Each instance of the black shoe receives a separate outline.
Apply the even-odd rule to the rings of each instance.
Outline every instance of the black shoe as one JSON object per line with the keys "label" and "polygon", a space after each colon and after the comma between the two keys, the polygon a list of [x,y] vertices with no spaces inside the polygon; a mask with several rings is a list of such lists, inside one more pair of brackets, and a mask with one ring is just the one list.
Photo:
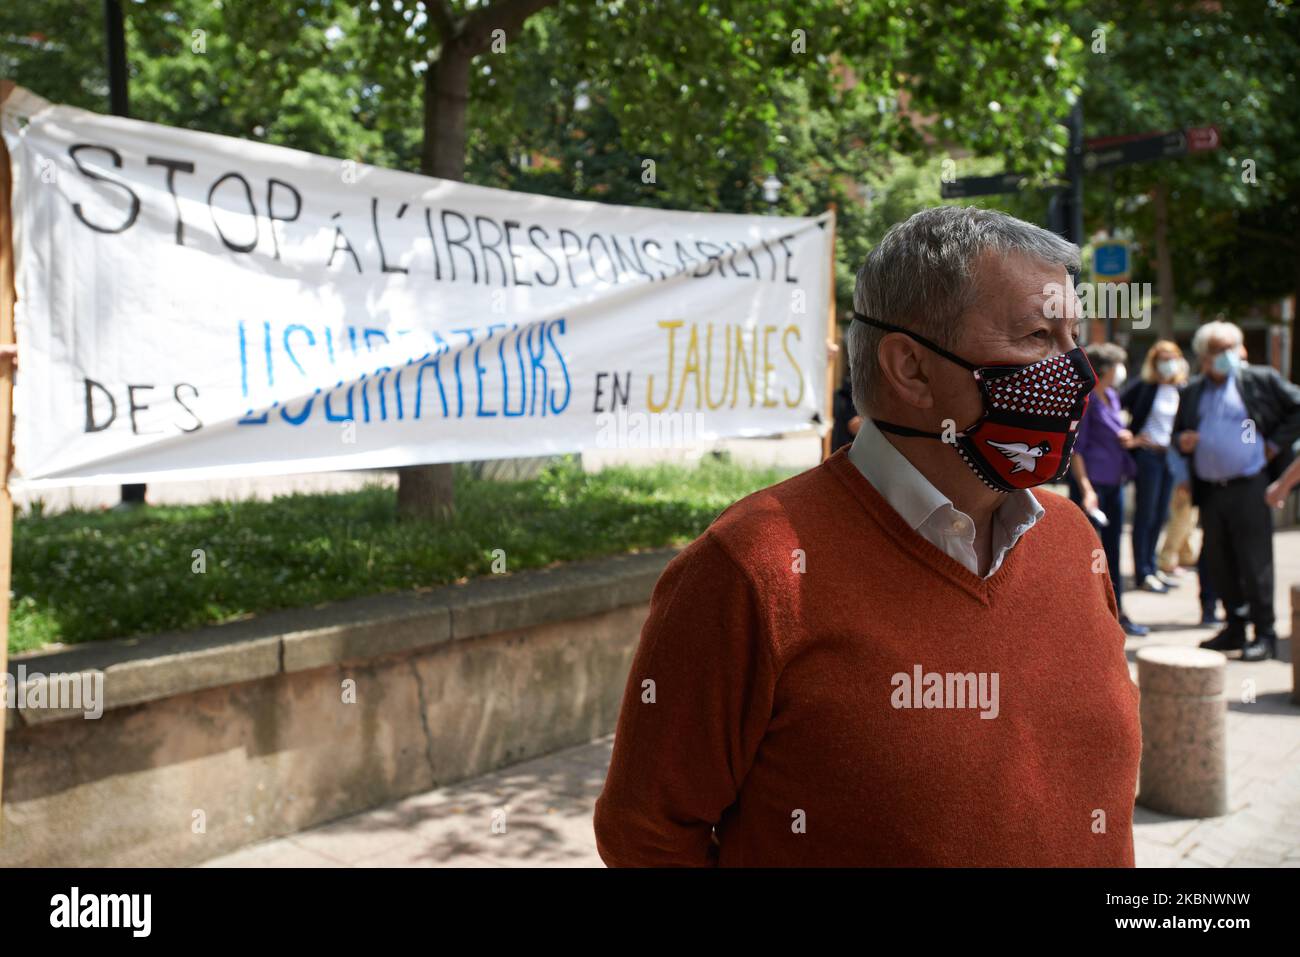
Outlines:
{"label": "black shoe", "polygon": [[1218,616],[1216,608],[1202,608],[1202,617],[1200,623],[1200,627],[1211,627],[1217,625],[1222,619]]}
{"label": "black shoe", "polygon": [[1223,629],[1212,638],[1199,643],[1199,647],[1219,651],[1225,651],[1242,649],[1246,645],[1244,628],[1240,629],[1230,626]]}
{"label": "black shoe", "polygon": [[1255,639],[1245,645],[1242,649],[1241,660],[1251,662],[1267,660],[1276,657],[1276,634],[1266,634],[1261,636],[1257,635]]}
{"label": "black shoe", "polygon": [[1150,631],[1149,627],[1133,623],[1127,616],[1120,617],[1120,624],[1127,635],[1135,637],[1145,637]]}

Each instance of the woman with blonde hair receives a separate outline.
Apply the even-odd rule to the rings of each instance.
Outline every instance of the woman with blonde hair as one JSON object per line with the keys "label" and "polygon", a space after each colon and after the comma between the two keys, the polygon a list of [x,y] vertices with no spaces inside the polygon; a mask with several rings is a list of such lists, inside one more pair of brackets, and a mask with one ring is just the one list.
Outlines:
{"label": "woman with blonde hair", "polygon": [[1121,405],[1131,413],[1129,428],[1135,439],[1130,452],[1136,464],[1135,503],[1132,530],[1132,543],[1135,587],[1162,594],[1178,584],[1176,579],[1159,568],[1156,559],[1156,546],[1168,515],[1175,478],[1169,455],[1174,418],[1178,410],[1181,391],[1187,380],[1188,366],[1178,345],[1170,340],[1159,340],[1148,350],[1139,379],[1122,392]]}
{"label": "woman with blonde hair", "polygon": [[[1159,547],[1157,565],[1158,571],[1170,576],[1178,576],[1183,570],[1195,568],[1198,574],[1200,592],[1199,597],[1202,611],[1201,626],[1212,626],[1218,621],[1217,612],[1218,599],[1208,576],[1202,569],[1199,544],[1193,547],[1193,538],[1198,519],[1197,509],[1192,500],[1191,478],[1187,462],[1176,448],[1169,451],[1168,460],[1175,476],[1169,514],[1162,543]],[[1179,360],[1185,371],[1187,364],[1185,360]]]}

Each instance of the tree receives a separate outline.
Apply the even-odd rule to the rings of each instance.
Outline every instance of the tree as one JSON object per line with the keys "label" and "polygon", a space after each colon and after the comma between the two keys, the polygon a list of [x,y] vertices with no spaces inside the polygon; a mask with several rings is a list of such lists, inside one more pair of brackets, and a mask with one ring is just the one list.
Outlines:
{"label": "tree", "polygon": [[[860,186],[899,153],[918,155],[937,149],[937,142],[998,151],[1042,179],[1059,173],[1066,139],[1057,122],[1076,83],[1083,48],[1047,3],[979,2],[957,11],[937,4],[878,1],[848,6],[837,3],[584,3],[559,6],[532,16],[507,49],[482,55],[471,73],[466,174],[471,181],[516,190],[612,202],[685,209],[768,212],[759,184],[771,172],[785,183],[779,211],[800,215],[822,211],[831,200],[840,204],[842,238],[861,207]],[[385,87],[423,73],[422,63],[398,64],[428,40],[415,12],[384,7],[391,27],[375,35],[382,45],[369,58],[385,64]]]}
{"label": "tree", "polygon": [[[1295,186],[1300,179],[1300,92],[1296,89],[1295,66],[1300,60],[1300,17],[1291,2],[1207,4],[1170,0],[1134,5],[1113,0],[1078,14],[1074,27],[1095,46],[1085,74],[1084,110],[1089,135],[1105,136],[1181,129],[1214,123],[1220,130],[1222,149],[1205,155],[1121,168],[1109,182],[1090,183],[1088,209],[1091,220],[1128,228],[1148,240],[1140,268],[1155,271],[1160,292],[1158,327],[1161,337],[1172,337],[1175,295],[1205,309],[1233,309],[1279,293],[1284,286],[1300,294],[1300,253],[1294,241],[1300,230]],[[1166,243],[1152,241],[1163,231]]]}
{"label": "tree", "polygon": [[[717,198],[738,178],[742,195],[755,172],[776,166],[789,120],[778,112],[783,100],[864,118],[858,142],[918,148],[923,137],[900,107],[900,95],[918,110],[945,111],[945,132],[981,143],[997,141],[1036,171],[1051,169],[1064,149],[1055,118],[1073,75],[1068,66],[1071,38],[1049,4],[1038,0],[981,0],[962,10],[924,1],[875,0],[847,5],[832,0],[626,3],[621,0],[590,0],[553,6],[545,0],[426,4],[397,0],[362,6],[382,29],[366,32],[370,62],[383,65],[379,83],[401,110],[413,82],[423,86],[421,168],[457,180],[465,170],[468,129],[493,130],[485,138],[499,145],[538,125],[511,108],[517,99],[567,120],[579,93],[601,105],[626,150],[643,160],[625,171],[629,179],[643,175],[644,160],[654,160],[655,182],[671,180],[676,197]],[[449,507],[446,487],[436,491],[436,466],[403,473],[408,512]],[[568,89],[541,83],[531,55],[568,79]],[[537,103],[537,90],[557,94],[555,104]],[[835,157],[822,155],[821,170],[834,175]]]}
{"label": "tree", "polygon": [[[557,0],[503,0],[458,8],[449,0],[432,0],[427,5],[398,2],[367,4],[367,9],[376,16],[382,38],[399,36],[411,43],[436,41],[436,51],[416,58],[423,83],[421,173],[455,181],[463,181],[466,158],[467,114],[471,68],[475,59],[491,50],[503,52],[529,17]],[[409,518],[446,518],[454,510],[454,470],[451,463],[403,467],[399,469],[398,513]]]}
{"label": "tree", "polygon": [[[135,119],[244,138],[388,166],[396,158],[377,131],[357,53],[358,20],[355,8],[328,0],[301,0],[290,8],[215,3],[211,0],[173,0],[165,4],[146,0],[128,5],[126,21],[131,113]],[[0,8],[0,73],[52,101],[103,112],[107,110],[106,52],[102,16],[88,16],[86,4],[67,0],[39,0]]]}
{"label": "tree", "polygon": [[105,37],[102,17],[86,18],[86,5],[78,0],[44,0],[40,3],[6,4],[0,10],[0,75],[32,90],[52,101],[90,109],[107,111],[108,87],[105,66]]}

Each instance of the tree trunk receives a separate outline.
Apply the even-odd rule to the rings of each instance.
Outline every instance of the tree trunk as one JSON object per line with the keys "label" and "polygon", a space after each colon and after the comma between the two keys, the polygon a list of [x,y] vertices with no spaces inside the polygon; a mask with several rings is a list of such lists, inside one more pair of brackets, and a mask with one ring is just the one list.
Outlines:
{"label": "tree trunk", "polygon": [[[485,51],[501,36],[516,36],[529,16],[554,4],[557,0],[503,0],[479,7],[458,23],[448,0],[438,0],[429,4],[430,13],[437,23],[443,43],[437,61],[430,63],[425,76],[421,173],[448,180],[463,181],[466,157],[466,127],[472,57]],[[452,464],[440,464],[399,468],[398,515],[406,519],[444,519],[455,513],[453,471]]]}
{"label": "tree trunk", "polygon": [[[460,182],[464,175],[470,58],[459,41],[445,43],[440,57],[425,73],[423,140],[421,173]],[[454,466],[449,463],[405,467],[398,469],[398,514],[402,519],[443,521],[455,513]]]}
{"label": "tree trunk", "polygon": [[430,465],[410,466],[398,469],[399,480],[397,497],[398,515],[404,519],[441,521],[450,518],[455,513],[454,480],[454,466],[448,463]]}
{"label": "tree trunk", "polygon": [[1174,336],[1174,318],[1176,305],[1174,277],[1171,252],[1168,239],[1168,201],[1166,184],[1161,183],[1156,186],[1154,193],[1155,240],[1157,273],[1157,291],[1159,302],[1157,330],[1160,338],[1172,340]]}
{"label": "tree trunk", "polygon": [[425,72],[424,113],[424,127],[421,172],[444,179],[462,181],[464,177],[466,146],[466,126],[471,58],[459,40],[445,43],[439,59]]}

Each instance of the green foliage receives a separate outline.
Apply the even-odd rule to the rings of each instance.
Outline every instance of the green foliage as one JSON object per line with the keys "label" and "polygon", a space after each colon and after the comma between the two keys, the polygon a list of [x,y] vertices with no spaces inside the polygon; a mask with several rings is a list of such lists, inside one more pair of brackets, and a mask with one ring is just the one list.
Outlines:
{"label": "green foliage", "polygon": [[37,2],[11,2],[0,5],[0,77],[13,80],[52,101],[107,113],[108,93],[103,15],[100,6],[79,0],[41,0]]}
{"label": "green foliage", "polygon": [[[388,165],[394,159],[376,128],[356,43],[359,19],[357,6],[330,0],[303,0],[290,6],[198,0],[139,0],[126,4],[130,115],[147,121],[268,142],[314,152]],[[45,0],[0,7],[0,73],[49,99],[102,112],[109,111],[102,5]]]}
{"label": "green foliage", "polygon": [[[472,63],[467,178],[472,182],[558,196],[679,209],[767,213],[760,182],[774,172],[785,184],[778,211],[801,216],[839,205],[841,248],[837,287],[844,307],[862,244],[857,234],[863,186],[899,154],[917,157],[943,149],[974,149],[1044,178],[1060,174],[1065,136],[1058,122],[1077,83],[1081,46],[1067,28],[1066,14],[1078,8],[1078,0],[971,0],[958,8],[930,0],[719,0],[628,3],[623,0],[583,0],[534,13],[501,52],[483,53]],[[132,113],[141,119],[255,139],[411,171],[419,167],[424,73],[442,50],[443,38],[423,3],[304,0],[289,6],[193,0],[140,0],[127,6]],[[67,0],[31,0],[0,11],[0,71],[52,99],[103,110],[107,103],[100,13]],[[457,1],[451,5],[458,17],[483,5]],[[645,182],[646,160],[654,161],[654,181]],[[38,32],[53,38],[43,46],[29,41]],[[916,123],[917,116],[935,117],[933,127]]]}
{"label": "green foliage", "polygon": [[[532,18],[508,55],[480,58],[471,105],[469,180],[515,190],[639,205],[752,213],[769,211],[761,190],[762,179],[773,172],[784,184],[778,208],[785,215],[812,215],[835,203],[839,209],[837,299],[842,310],[851,304],[852,277],[869,243],[861,228],[871,213],[864,204],[865,191],[906,158],[961,148],[999,151],[1002,160],[1045,180],[1062,175],[1065,133],[1059,122],[1076,87],[1082,45],[1046,2],[977,2],[958,12],[940,4],[877,1],[865,3],[616,4],[570,5]],[[999,167],[995,161],[965,163],[961,172]],[[939,178],[936,166],[929,193],[937,203]],[[645,182],[646,161],[653,161],[654,182]],[[916,121],[925,114],[938,117],[932,127]],[[1031,197],[1029,206],[1045,208],[1045,198]],[[797,30],[807,45],[796,53]]]}
{"label": "green foliage", "polygon": [[[390,591],[431,587],[491,573],[494,549],[505,550],[508,572],[690,541],[734,500],[785,477],[775,469],[753,470],[705,457],[698,467],[611,468],[589,476],[571,459],[550,467],[538,480],[523,482],[470,481],[463,467],[457,467],[457,516],[434,533],[427,525],[397,522],[392,489],[376,486],[350,494],[288,496],[269,502],[236,502],[118,512],[79,512],[21,515],[15,525],[10,651],[29,650],[57,640],[71,643],[200,626],[261,612]],[[206,573],[192,572],[194,548],[206,552]]]}
{"label": "green foliage", "polygon": [[[1300,60],[1300,13],[1291,1],[1207,4],[1168,0],[1137,4],[1113,0],[1083,10],[1073,20],[1077,34],[1092,46],[1096,30],[1104,30],[1105,52],[1089,52],[1085,73],[1084,114],[1089,137],[1161,132],[1213,124],[1220,129],[1222,148],[1202,155],[1121,168],[1110,180],[1100,175],[1088,177],[1086,203],[1089,228],[1113,225],[1140,240],[1136,280],[1154,281],[1153,216],[1148,196],[1157,183],[1166,183],[1170,194],[1170,238],[1180,297],[1206,310],[1235,309],[1296,290],[1300,275],[1295,242],[1300,230],[1300,98],[1295,77]],[[1253,160],[1257,182],[1243,182],[1243,161]]]}

